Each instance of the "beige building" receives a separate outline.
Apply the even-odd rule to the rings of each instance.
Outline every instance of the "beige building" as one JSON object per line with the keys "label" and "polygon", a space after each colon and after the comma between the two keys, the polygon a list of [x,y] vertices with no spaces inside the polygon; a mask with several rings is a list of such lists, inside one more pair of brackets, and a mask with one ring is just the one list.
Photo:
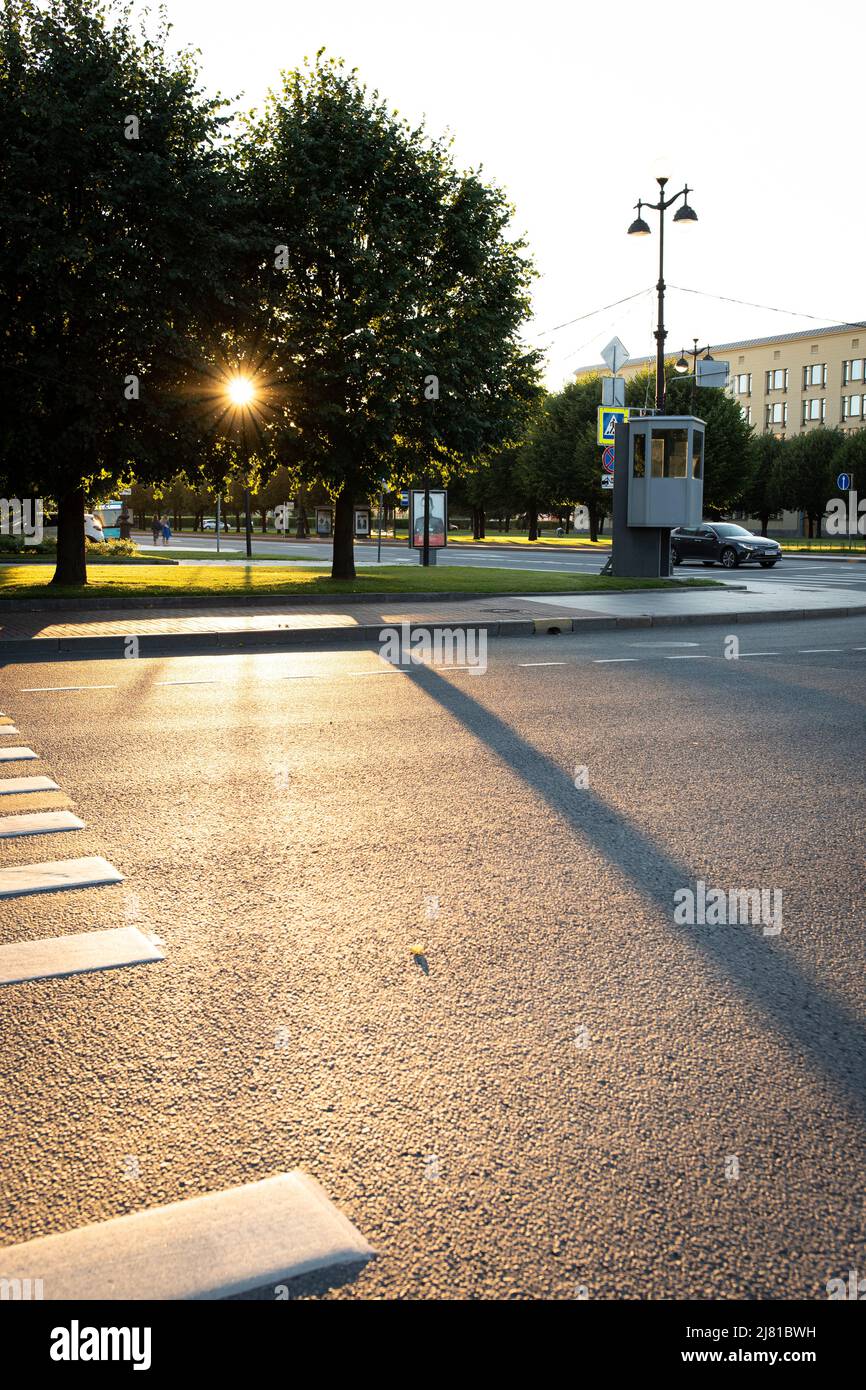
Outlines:
{"label": "beige building", "polygon": [[[711,357],[729,363],[729,392],[739,404],[745,418],[757,432],[771,432],[784,439],[819,426],[847,431],[866,427],[866,321],[711,346]],[[775,515],[769,529],[776,534],[804,535],[804,519],[801,513],[786,511]],[[655,366],[655,356],[629,361],[620,372],[626,379]],[[577,370],[577,378],[595,373],[608,374],[604,364]],[[756,530],[758,519],[734,512],[733,518]],[[694,360],[686,349],[691,371]],[[669,377],[674,374],[670,358]]]}
{"label": "beige building", "polygon": [[[711,346],[712,357],[730,363],[729,392],[738,402],[747,421],[759,432],[770,431],[782,437],[790,437],[814,426],[839,427],[846,431],[866,426],[866,321]],[[628,362],[620,374],[628,378],[655,365],[654,356]],[[578,370],[578,378],[596,372],[607,374],[607,369],[601,365]]]}

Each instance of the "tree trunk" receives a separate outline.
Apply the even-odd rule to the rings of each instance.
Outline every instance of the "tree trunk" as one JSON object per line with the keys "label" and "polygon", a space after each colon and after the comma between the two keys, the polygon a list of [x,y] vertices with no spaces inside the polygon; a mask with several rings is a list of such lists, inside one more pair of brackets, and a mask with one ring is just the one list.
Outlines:
{"label": "tree trunk", "polygon": [[530,510],[528,514],[528,541],[538,541],[538,510]]}
{"label": "tree trunk", "polygon": [[769,513],[760,513],[761,529],[761,536],[766,537],[768,533]]}
{"label": "tree trunk", "polygon": [[236,525],[236,532],[240,535],[241,527],[241,514],[237,509],[235,513]]}
{"label": "tree trunk", "polygon": [[303,539],[307,537],[309,533],[307,514],[305,504],[298,502],[297,519],[296,538]]}
{"label": "tree trunk", "polygon": [[479,527],[480,539],[486,539],[486,511],[484,507],[479,507]]}
{"label": "tree trunk", "polygon": [[332,579],[351,580],[355,579],[353,524],[353,495],[349,488],[346,483],[337,497],[335,505],[332,562]]}
{"label": "tree trunk", "polygon": [[511,515],[507,513],[504,518],[503,523],[503,529],[505,534],[509,534],[510,528]]}
{"label": "tree trunk", "polygon": [[56,568],[51,583],[55,585],[85,585],[87,581],[84,523],[84,488],[79,488],[59,498],[58,507],[58,523]]}
{"label": "tree trunk", "polygon": [[261,529],[263,534],[266,534],[267,530],[267,513],[266,509],[261,509],[259,513],[261,521]]}
{"label": "tree trunk", "polygon": [[818,540],[822,537],[822,514],[817,512],[815,519],[815,535]]}
{"label": "tree trunk", "polygon": [[588,512],[590,540],[595,543],[598,539],[598,525],[599,519],[597,509],[593,506],[588,506]]}

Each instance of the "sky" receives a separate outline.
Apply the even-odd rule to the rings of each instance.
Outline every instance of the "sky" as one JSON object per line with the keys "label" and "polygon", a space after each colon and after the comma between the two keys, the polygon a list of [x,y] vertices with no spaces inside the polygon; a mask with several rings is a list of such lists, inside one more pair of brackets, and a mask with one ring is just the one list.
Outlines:
{"label": "sky", "polygon": [[639,239],[625,235],[638,198],[657,202],[656,173],[669,175],[669,193],[688,185],[698,224],[665,227],[667,351],[716,343],[866,319],[864,276],[866,84],[866,20],[861,0],[760,0],[725,6],[711,3],[587,5],[583,0],[459,0],[314,0],[306,5],[274,0],[165,0],[175,42],[199,48],[204,86],[257,107],[280,74],[323,48],[345,62],[413,123],[422,119],[432,134],[452,133],[456,161],[503,187],[514,207],[513,231],[525,234],[538,273],[526,338],[547,350],[546,382],[556,389],[581,366],[599,362],[602,347],[617,334],[633,358],[653,354],[658,256],[657,213],[646,213],[653,235]]}

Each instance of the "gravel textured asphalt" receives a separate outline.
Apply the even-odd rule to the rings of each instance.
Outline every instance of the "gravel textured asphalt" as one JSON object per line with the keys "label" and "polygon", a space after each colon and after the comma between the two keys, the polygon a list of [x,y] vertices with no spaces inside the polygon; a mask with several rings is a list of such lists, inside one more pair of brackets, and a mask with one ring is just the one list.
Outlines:
{"label": "gravel textured asphalt", "polygon": [[[395,673],[372,650],[11,665],[0,671],[0,704],[42,761],[0,767],[0,777],[47,772],[87,823],[85,831],[2,844],[3,865],[102,854],[127,876],[123,886],[19,899],[2,904],[0,942],[134,924],[165,941],[164,963],[14,986],[0,993],[0,1114],[5,1143],[0,1185],[0,1244],[12,1243],[300,1167],[315,1176],[380,1253],[361,1273],[298,1286],[297,1292],[335,1298],[825,1298],[826,1280],[866,1264],[862,1166],[866,1079],[863,811],[866,619],[751,625],[740,630],[741,660],[726,660],[719,626],[491,642],[487,674],[424,668]],[[780,888],[784,928],[676,926],[672,894],[702,878],[709,886]]]}

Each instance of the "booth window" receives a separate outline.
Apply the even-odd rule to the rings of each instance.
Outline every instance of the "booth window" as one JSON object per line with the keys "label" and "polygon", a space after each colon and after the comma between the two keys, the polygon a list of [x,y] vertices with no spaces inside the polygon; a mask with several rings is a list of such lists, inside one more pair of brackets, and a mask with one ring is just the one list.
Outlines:
{"label": "booth window", "polygon": [[688,476],[688,431],[684,429],[670,429],[654,433],[652,441],[652,477],[657,478],[684,478]]}
{"label": "booth window", "polygon": [[642,432],[637,432],[633,438],[633,461],[632,476],[636,478],[643,478],[645,474],[646,446],[646,435]]}
{"label": "booth window", "polygon": [[693,434],[693,461],[692,476],[697,479],[702,476],[702,463],[704,440],[704,436],[702,431],[695,430]]}

